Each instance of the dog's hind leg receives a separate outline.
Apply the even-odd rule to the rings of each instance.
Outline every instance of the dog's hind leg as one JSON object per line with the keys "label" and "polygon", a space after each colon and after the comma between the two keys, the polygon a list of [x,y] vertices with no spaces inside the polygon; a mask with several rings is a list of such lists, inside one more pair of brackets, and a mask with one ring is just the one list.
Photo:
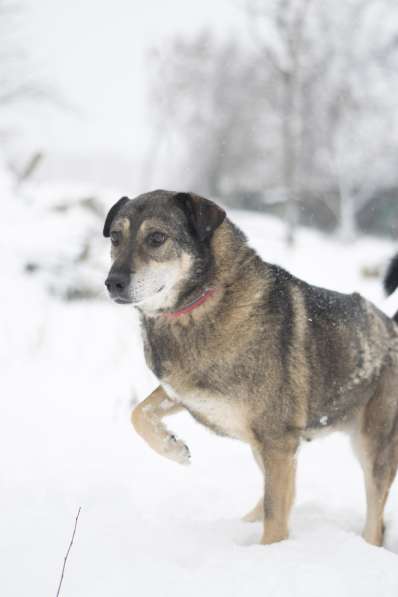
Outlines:
{"label": "dog's hind leg", "polygon": [[185,408],[171,400],[160,385],[152,394],[134,408],[131,415],[131,420],[134,427],[137,432],[148,444],[152,449],[161,455],[181,464],[190,464],[190,452],[186,445],[167,429],[162,420],[164,417],[181,412]]}
{"label": "dog's hind leg", "polygon": [[[264,516],[264,498],[262,495],[255,507],[251,510],[241,519],[245,522],[255,522],[263,520]],[[253,447],[252,452],[256,462],[263,475],[264,475],[264,468],[263,461],[259,452],[258,449]]]}
{"label": "dog's hind leg", "polygon": [[382,379],[380,390],[366,406],[359,423],[359,427],[355,435],[354,446],[364,473],[367,505],[366,523],[363,532],[364,539],[370,544],[378,546],[383,545],[384,529],[384,509],[392,483],[396,474],[398,463],[398,405],[395,397],[396,387],[392,393],[390,379]]}

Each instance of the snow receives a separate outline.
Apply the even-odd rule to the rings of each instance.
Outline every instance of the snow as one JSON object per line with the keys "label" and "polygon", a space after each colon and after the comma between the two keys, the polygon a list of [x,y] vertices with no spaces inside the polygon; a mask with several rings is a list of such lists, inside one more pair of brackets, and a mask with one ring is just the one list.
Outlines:
{"label": "snow", "polygon": [[[61,593],[64,597],[216,595],[220,596],[265,595],[275,597],[398,596],[398,487],[395,481],[386,510],[386,548],[369,547],[360,536],[365,514],[365,499],[361,473],[346,437],[337,434],[303,445],[299,456],[297,497],[291,519],[290,540],[266,547],[260,546],[261,524],[239,521],[260,497],[261,479],[249,448],[239,442],[215,436],[183,413],[168,419],[167,425],[187,444],[193,457],[189,468],[164,459],[151,450],[133,430],[129,416],[134,402],[143,400],[157,384],[145,365],[135,311],[100,299],[65,303],[48,294],[41,278],[24,274],[20,265],[28,252],[41,250],[40,234],[49,223],[35,219],[35,230],[29,233],[23,206],[6,212],[6,221],[22,223],[26,234],[18,241],[18,226],[8,224],[0,241],[4,258],[1,284],[0,341],[2,395],[0,419],[1,463],[0,594],[5,597],[54,595],[78,508],[82,507],[74,543],[67,564]],[[283,265],[310,282],[344,291],[358,290],[392,314],[395,305],[383,299],[379,279],[361,278],[360,271],[365,264],[386,264],[396,248],[391,242],[364,238],[351,245],[341,245],[312,231],[301,230],[296,248],[289,250],[283,245],[284,229],[278,220],[237,210],[232,216],[264,258]],[[46,247],[65,251],[76,236],[68,216],[57,220],[57,232]],[[109,265],[103,256],[96,281],[99,295]]]}

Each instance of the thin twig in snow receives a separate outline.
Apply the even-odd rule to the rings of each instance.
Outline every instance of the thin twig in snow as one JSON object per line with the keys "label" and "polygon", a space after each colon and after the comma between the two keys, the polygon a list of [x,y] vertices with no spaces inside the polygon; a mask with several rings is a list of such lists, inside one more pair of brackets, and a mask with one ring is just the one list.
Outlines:
{"label": "thin twig in snow", "polygon": [[60,579],[57,592],[55,597],[59,597],[62,583],[67,560],[73,543],[76,531],[78,520],[80,514],[81,508],[81,506],[79,506],[75,521],[73,532],[64,560]]}

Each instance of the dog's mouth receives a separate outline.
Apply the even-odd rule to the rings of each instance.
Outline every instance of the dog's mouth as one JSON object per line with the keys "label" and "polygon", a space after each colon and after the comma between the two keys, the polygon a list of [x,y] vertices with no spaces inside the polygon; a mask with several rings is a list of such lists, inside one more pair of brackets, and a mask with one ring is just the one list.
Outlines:
{"label": "dog's mouth", "polygon": [[[116,296],[112,297],[113,301],[118,304],[139,304],[144,302],[148,299],[135,297],[134,296],[131,298],[118,295],[120,296]],[[164,290],[165,286],[166,285],[163,285],[157,289],[154,294],[158,294]]]}
{"label": "dog's mouth", "polygon": [[114,297],[113,300],[118,304],[131,304],[133,301],[129,299],[120,297]]}

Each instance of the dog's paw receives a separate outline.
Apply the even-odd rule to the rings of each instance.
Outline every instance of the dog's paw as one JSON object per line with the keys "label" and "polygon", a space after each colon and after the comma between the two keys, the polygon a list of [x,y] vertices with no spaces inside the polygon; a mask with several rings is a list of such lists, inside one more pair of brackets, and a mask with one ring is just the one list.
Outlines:
{"label": "dog's paw", "polygon": [[190,463],[191,455],[189,449],[185,443],[178,439],[175,435],[171,434],[167,439],[167,443],[164,455],[168,458],[180,464],[185,465],[189,465]]}

